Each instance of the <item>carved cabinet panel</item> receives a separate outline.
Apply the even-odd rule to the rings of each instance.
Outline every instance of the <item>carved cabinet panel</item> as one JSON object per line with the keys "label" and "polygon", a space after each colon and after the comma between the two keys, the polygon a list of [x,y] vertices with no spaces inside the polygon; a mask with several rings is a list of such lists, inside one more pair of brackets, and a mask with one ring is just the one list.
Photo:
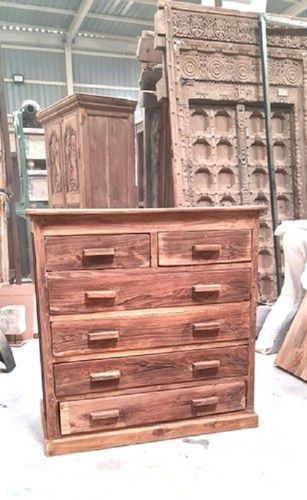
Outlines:
{"label": "carved cabinet panel", "polygon": [[57,120],[53,122],[51,127],[45,129],[46,156],[48,167],[48,184],[49,200],[54,207],[60,207],[65,206],[65,191],[62,164],[63,166],[62,152],[62,148],[61,120]]}
{"label": "carved cabinet panel", "polygon": [[135,102],[122,99],[86,94],[75,94],[65,98],[39,113],[39,119],[45,128],[47,159],[47,166],[49,189],[49,206],[56,208],[64,207],[75,208],[127,208],[136,206],[134,148],[134,118]]}

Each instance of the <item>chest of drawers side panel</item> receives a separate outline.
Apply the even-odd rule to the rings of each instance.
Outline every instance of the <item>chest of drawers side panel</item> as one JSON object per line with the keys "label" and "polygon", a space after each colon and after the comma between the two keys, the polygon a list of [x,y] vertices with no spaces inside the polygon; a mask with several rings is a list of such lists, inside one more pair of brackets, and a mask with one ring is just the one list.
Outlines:
{"label": "chest of drawers side panel", "polygon": [[58,412],[58,404],[55,396],[54,387],[51,327],[49,317],[49,301],[47,284],[45,275],[46,261],[45,256],[44,233],[44,225],[41,218],[35,218],[31,223],[32,229],[34,265],[36,298],[38,321],[41,368],[42,377],[43,399],[43,415],[46,438],[56,438],[60,436]]}
{"label": "chest of drawers side panel", "polygon": [[254,383],[255,361],[255,342],[256,322],[256,318],[258,294],[258,260],[259,238],[259,215],[253,217],[252,244],[252,258],[251,281],[251,296],[250,325],[249,348],[249,362],[248,379],[247,402],[247,409],[253,410],[254,404]]}

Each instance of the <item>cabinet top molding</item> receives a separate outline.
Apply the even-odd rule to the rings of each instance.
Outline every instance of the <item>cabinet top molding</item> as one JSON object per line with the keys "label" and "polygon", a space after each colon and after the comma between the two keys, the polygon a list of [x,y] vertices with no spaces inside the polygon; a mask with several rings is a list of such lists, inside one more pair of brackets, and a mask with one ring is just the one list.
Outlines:
{"label": "cabinet top molding", "polygon": [[191,207],[181,208],[135,209],[28,209],[25,211],[26,215],[33,217],[40,216],[66,215],[79,217],[81,215],[124,215],[161,214],[165,214],[169,213],[180,214],[197,213],[206,215],[210,213],[217,214],[220,212],[225,212],[229,213],[236,212],[242,212],[246,213],[251,212],[261,212],[268,209],[263,205],[247,205],[245,206],[219,207],[189,208]]}
{"label": "cabinet top molding", "polygon": [[37,116],[40,123],[43,124],[50,120],[55,116],[66,114],[77,108],[82,108],[91,109],[97,111],[103,110],[104,111],[109,110],[123,112],[130,112],[135,110],[137,101],[94,94],[74,93],[58,101],[54,104],[47,107],[38,113]]}

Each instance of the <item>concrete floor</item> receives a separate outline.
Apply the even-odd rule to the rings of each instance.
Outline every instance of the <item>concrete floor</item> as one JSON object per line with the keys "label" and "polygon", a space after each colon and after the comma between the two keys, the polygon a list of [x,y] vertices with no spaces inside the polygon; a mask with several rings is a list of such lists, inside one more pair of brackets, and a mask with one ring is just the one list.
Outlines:
{"label": "concrete floor", "polygon": [[256,372],[256,410],[260,418],[259,429],[246,430],[181,439],[50,458],[45,457],[42,446],[42,434],[39,411],[39,401],[41,396],[38,343],[35,339],[22,347],[14,350],[17,367],[11,374],[0,373],[0,500],[6,499],[99,500],[145,500],[236,499],[259,499],[264,494],[272,499],[306,498],[307,448],[307,385],[301,381],[273,366],[274,357],[257,355]]}

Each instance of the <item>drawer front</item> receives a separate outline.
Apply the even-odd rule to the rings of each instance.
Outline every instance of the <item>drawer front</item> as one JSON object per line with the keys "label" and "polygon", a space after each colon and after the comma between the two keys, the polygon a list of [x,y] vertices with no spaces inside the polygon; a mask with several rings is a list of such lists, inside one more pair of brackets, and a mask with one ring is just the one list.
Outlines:
{"label": "drawer front", "polygon": [[75,272],[48,279],[49,287],[50,310],[51,314],[62,314],[96,312],[109,310],[136,309],[198,305],[209,303],[238,302],[250,299],[250,269],[244,268],[229,270],[167,273],[149,273],[135,274],[118,272],[113,274],[102,271]]}
{"label": "drawer front", "polygon": [[78,401],[60,402],[60,422],[62,435],[120,428],[130,427],[138,425],[144,425],[152,423],[174,421],[184,419],[196,418],[202,416],[244,410],[245,406],[245,382],[234,382],[201,387],[196,387],[137,394]]}
{"label": "drawer front", "polygon": [[77,320],[55,321],[51,324],[53,352],[55,356],[105,352],[159,347],[168,346],[196,344],[220,341],[239,340],[248,338],[250,333],[250,302],[211,305],[185,308],[175,308],[170,312],[158,311],[141,311],[137,314],[117,312],[111,318],[89,319]]}
{"label": "drawer front", "polygon": [[150,267],[150,242],[148,234],[99,234],[97,235],[73,236],[50,236],[45,238],[46,258],[46,271],[54,271],[93,269],[122,268],[129,268]]}
{"label": "drawer front", "polygon": [[251,261],[251,230],[235,230],[213,231],[169,232],[162,232],[158,234],[159,266],[196,265],[210,263],[221,263]]}
{"label": "drawer front", "polygon": [[109,391],[113,390],[175,383],[209,379],[246,376],[248,372],[248,346],[240,346],[239,347],[204,349],[192,351],[134,356],[123,358],[65,363],[59,363],[54,366],[56,393],[58,397]]}

